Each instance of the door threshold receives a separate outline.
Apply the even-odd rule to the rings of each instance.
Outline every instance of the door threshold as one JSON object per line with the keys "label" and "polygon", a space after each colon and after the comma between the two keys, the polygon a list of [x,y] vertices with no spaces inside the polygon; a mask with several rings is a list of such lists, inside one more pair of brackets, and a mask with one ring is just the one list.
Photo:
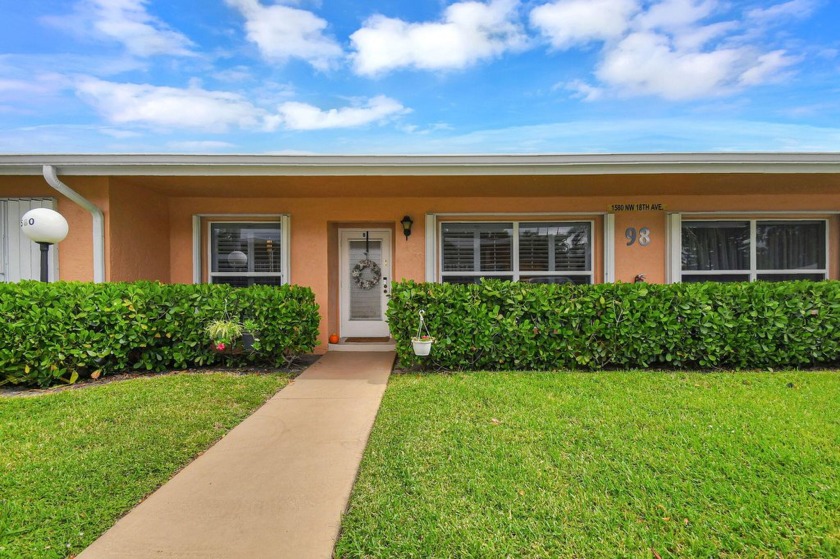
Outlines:
{"label": "door threshold", "polygon": [[395,351],[396,345],[395,340],[391,339],[387,342],[348,342],[346,338],[341,338],[338,344],[328,344],[328,351],[345,352],[386,352]]}

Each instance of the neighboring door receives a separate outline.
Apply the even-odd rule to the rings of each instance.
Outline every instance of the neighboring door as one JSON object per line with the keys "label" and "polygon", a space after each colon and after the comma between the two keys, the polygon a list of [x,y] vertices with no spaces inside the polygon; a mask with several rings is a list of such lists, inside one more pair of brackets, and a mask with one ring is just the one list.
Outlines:
{"label": "neighboring door", "polygon": [[[40,208],[54,209],[56,203],[51,199],[22,199],[6,198],[0,200],[0,282],[17,282],[23,280],[38,280],[40,276],[40,247],[20,232],[20,221],[23,215],[31,209]],[[54,245],[50,248],[49,257],[49,281],[56,281],[58,277],[58,246]]]}
{"label": "neighboring door", "polygon": [[339,234],[339,259],[341,335],[345,337],[390,337],[389,330],[385,315],[390,287],[391,269],[391,230],[340,229]]}

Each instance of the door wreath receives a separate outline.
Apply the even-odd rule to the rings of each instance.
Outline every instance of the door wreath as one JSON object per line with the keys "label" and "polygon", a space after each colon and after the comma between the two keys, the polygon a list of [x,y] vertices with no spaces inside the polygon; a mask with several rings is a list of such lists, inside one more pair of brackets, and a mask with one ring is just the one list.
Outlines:
{"label": "door wreath", "polygon": [[[367,258],[358,262],[354,267],[351,273],[354,283],[360,288],[364,290],[370,290],[381,281],[381,269],[377,263]],[[367,279],[363,277],[363,272],[367,269],[369,272]]]}

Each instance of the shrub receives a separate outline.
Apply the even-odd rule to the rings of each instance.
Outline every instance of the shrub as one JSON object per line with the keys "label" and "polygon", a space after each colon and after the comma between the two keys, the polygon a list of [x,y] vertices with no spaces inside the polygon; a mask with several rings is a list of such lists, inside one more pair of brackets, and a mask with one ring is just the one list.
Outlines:
{"label": "shrub", "polygon": [[[319,321],[318,307],[311,289],[297,286],[256,286],[238,289],[223,285],[168,285],[152,282],[90,284],[73,282],[42,283],[23,282],[15,284],[0,284],[0,382],[45,386],[61,381],[73,382],[81,375],[100,375],[135,369],[158,371],[221,363],[230,364],[249,361],[277,365],[286,364],[301,353],[312,351],[316,343]],[[260,330],[261,352],[238,356],[220,355],[213,351],[205,328],[210,321],[231,316],[250,321]]]}
{"label": "shrub", "polygon": [[[387,313],[401,363],[408,365],[424,364],[428,367],[457,370],[534,370],[671,367],[708,369],[723,368],[777,368],[837,364],[840,359],[840,282],[714,283],[660,285],[644,284],[557,285],[488,281],[473,285],[436,284],[407,281],[395,284]],[[437,340],[428,359],[414,356],[410,340],[417,332],[419,310],[424,310],[429,331]]]}

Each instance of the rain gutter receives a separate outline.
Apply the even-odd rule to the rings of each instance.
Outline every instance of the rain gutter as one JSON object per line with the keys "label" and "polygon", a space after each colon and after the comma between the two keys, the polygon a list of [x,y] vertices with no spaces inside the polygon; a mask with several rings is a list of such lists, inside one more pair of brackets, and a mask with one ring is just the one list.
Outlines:
{"label": "rain gutter", "polygon": [[51,187],[91,213],[93,224],[93,283],[101,283],[105,281],[105,246],[104,215],[101,209],[65,184],[58,178],[55,168],[51,165],[43,165],[43,177]]}

